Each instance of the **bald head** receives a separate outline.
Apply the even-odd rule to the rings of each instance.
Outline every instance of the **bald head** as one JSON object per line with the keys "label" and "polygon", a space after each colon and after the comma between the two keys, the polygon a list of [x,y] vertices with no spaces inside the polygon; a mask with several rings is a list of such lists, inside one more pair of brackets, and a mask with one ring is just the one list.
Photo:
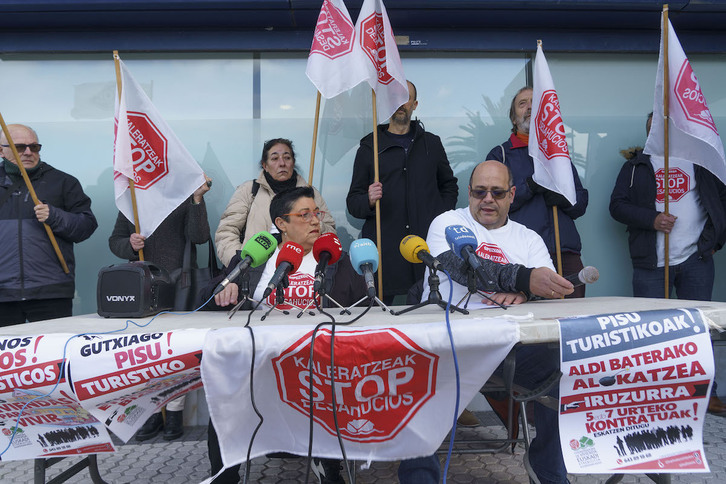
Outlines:
{"label": "bald head", "polygon": [[509,167],[496,160],[487,160],[477,165],[472,172],[468,188],[469,194],[469,207],[471,215],[475,220],[488,229],[496,229],[506,224],[510,205],[513,201],[515,190],[512,179],[512,175]]}
{"label": "bald head", "polygon": [[[33,168],[38,165],[40,158],[39,149],[34,153],[29,145],[38,145],[38,138],[36,132],[31,128],[27,126],[19,124],[12,124],[7,126],[11,139],[18,149],[23,166],[27,169]],[[3,130],[0,136],[0,148],[2,148],[2,156],[14,164],[17,164],[16,160],[8,141],[6,134]]]}

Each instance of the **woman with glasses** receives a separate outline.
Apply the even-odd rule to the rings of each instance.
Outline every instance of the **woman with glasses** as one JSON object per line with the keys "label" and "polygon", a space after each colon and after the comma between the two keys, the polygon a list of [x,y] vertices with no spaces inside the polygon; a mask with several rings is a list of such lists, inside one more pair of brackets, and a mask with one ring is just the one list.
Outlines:
{"label": "woman with glasses", "polygon": [[[222,216],[214,238],[218,256],[224,265],[229,265],[231,259],[253,235],[261,231],[277,232],[270,218],[269,209],[271,199],[283,190],[307,185],[307,181],[295,171],[295,155],[291,140],[277,138],[265,142],[260,163],[261,171],[256,180],[249,180],[237,188]],[[321,233],[330,232],[335,233],[335,221],[328,211],[327,206],[320,193],[314,189],[314,200],[325,214],[321,222]]]}
{"label": "woman with glasses", "polygon": [[[293,242],[302,246],[304,257],[297,271],[289,276],[290,284],[285,291],[285,301],[303,308],[314,296],[313,286],[316,263],[312,249],[322,232],[322,222],[329,214],[320,209],[315,198],[316,193],[313,188],[305,186],[279,192],[271,201],[268,214],[281,234],[282,244]],[[336,263],[327,266],[325,279],[326,293],[344,307],[351,306],[366,295],[366,287],[363,277],[355,272],[347,255],[344,253]],[[275,271],[279,247],[266,264],[248,270],[250,295],[256,302],[260,300],[268,282]],[[233,280],[207,305],[207,309],[227,309],[233,307],[240,298],[239,280]],[[333,459],[320,459],[324,474],[319,477],[320,484],[345,484],[340,474],[340,461]],[[217,435],[210,422],[208,443],[212,475],[223,468]],[[205,293],[208,299],[215,288],[240,262],[240,257],[237,253],[227,266],[224,272],[207,286]],[[240,466],[232,466],[214,480],[213,484],[238,483]],[[276,295],[274,290],[264,302],[274,306]],[[327,307],[331,303],[326,297],[320,304]],[[250,309],[251,305],[248,301],[243,308]],[[290,308],[290,304],[278,307]]]}

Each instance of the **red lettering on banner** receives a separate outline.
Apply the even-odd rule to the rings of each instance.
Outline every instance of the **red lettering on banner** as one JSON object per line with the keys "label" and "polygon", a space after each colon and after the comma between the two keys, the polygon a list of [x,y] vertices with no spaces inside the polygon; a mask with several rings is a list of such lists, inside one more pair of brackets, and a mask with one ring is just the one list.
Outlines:
{"label": "red lettering on banner", "polygon": [[[361,442],[377,442],[391,440],[435,393],[438,356],[421,348],[400,331],[390,328],[335,333],[335,367],[330,366],[330,331],[321,329],[316,337],[313,363],[309,364],[311,331],[272,360],[281,400],[307,417],[312,402],[316,422],[332,435],[336,435],[333,417],[333,380],[338,423],[342,437],[347,440]],[[310,366],[312,366],[312,399],[310,393]]]}
{"label": "red lettering on banner", "polygon": [[353,48],[354,42],[355,29],[349,18],[345,15],[334,5],[326,1],[324,1],[318,18],[310,54],[316,53],[320,54],[331,59],[335,59],[351,52]]}
{"label": "red lettering on banner", "polygon": [[[690,189],[690,178],[684,171],[677,167],[671,167],[669,170],[668,187],[669,185],[669,201],[676,202],[686,195]],[[664,183],[664,168],[660,168],[655,174],[657,189],[657,203],[664,203],[665,196]]]}
{"label": "red lettering on banner", "polygon": [[382,14],[374,13],[361,22],[361,32],[360,30],[361,45],[364,51],[376,68],[378,77],[378,82],[385,85],[390,84],[394,79],[387,69],[387,55],[385,43],[384,27]]}
{"label": "red lettering on banner", "polygon": [[142,190],[149,188],[164,177],[168,173],[167,152],[167,140],[145,113],[127,111],[129,136],[131,143],[131,155],[133,166],[135,188]]}
{"label": "red lettering on banner", "polygon": [[[311,274],[299,273],[288,274],[289,285],[284,291],[284,302],[276,307],[281,310],[289,310],[295,308],[315,307],[312,303],[314,294],[313,286],[315,281]],[[275,306],[277,288],[267,298],[266,303],[271,306]],[[320,304],[320,296],[317,297],[318,304]]]}
{"label": "red lettering on banner", "polygon": [[537,139],[540,151],[548,160],[558,156],[565,156],[569,157],[569,153],[565,133],[564,123],[561,116],[559,100],[555,90],[548,90],[543,93],[538,107],[538,111],[534,120]]}
{"label": "red lettering on banner", "polygon": [[674,88],[674,94],[684,114],[688,120],[706,126],[718,135],[718,132],[705,99],[701,91],[700,86],[688,60],[685,59],[679,73]]}

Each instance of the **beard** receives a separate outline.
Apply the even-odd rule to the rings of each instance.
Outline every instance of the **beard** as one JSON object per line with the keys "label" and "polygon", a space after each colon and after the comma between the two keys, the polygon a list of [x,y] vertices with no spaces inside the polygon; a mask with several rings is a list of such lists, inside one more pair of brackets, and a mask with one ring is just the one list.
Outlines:
{"label": "beard", "polygon": [[391,122],[394,122],[396,124],[410,124],[411,114],[404,109],[398,109],[391,117]]}
{"label": "beard", "polygon": [[524,117],[518,120],[517,125],[517,132],[525,134],[529,134],[530,120],[530,115],[525,115]]}

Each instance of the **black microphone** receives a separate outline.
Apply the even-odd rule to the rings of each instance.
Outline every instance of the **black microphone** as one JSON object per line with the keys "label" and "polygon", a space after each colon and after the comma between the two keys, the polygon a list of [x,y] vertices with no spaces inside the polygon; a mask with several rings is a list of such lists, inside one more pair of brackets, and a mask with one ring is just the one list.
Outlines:
{"label": "black microphone", "polygon": [[599,271],[595,267],[591,266],[587,266],[577,273],[566,276],[565,275],[565,279],[572,283],[575,288],[584,284],[590,284],[596,282],[599,278]]}
{"label": "black microphone", "polygon": [[280,249],[276,262],[277,268],[266,288],[263,294],[263,299],[267,298],[272,292],[282,281],[286,277],[288,273],[297,271],[303,259],[303,250],[302,246],[293,242],[286,242]]}

